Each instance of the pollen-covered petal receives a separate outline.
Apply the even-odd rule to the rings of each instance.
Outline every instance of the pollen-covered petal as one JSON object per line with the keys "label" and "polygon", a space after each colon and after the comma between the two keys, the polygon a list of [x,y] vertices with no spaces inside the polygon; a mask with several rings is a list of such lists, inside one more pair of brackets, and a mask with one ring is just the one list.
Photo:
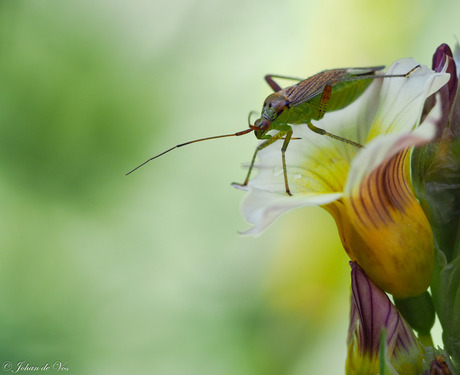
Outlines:
{"label": "pollen-covered petal", "polygon": [[[446,73],[436,73],[422,64],[410,73],[407,77],[385,78],[382,85],[379,108],[367,138],[367,143],[379,135],[411,130],[418,124],[425,100],[448,82],[450,75]],[[387,75],[400,74],[406,74],[419,65],[412,59],[402,59],[393,64],[388,70]]]}
{"label": "pollen-covered petal", "polygon": [[307,206],[323,206],[339,199],[342,195],[349,168],[350,162],[358,150],[351,146],[314,133],[305,127],[295,127],[293,136],[301,139],[291,140],[286,158],[287,177],[290,190],[293,195],[289,196],[286,192],[282,163],[280,146],[275,144],[260,151],[260,162],[255,165],[257,176],[250,180],[248,185],[249,193],[243,200],[241,207],[242,214],[247,222],[255,226],[244,234],[259,234],[280,215],[292,209]]}
{"label": "pollen-covered petal", "polygon": [[290,197],[286,192],[280,148],[271,145],[270,149],[260,151],[260,162],[254,167],[258,172],[257,176],[250,181],[247,187],[249,191],[243,200],[241,206],[241,212],[246,221],[255,227],[243,233],[255,235],[259,234],[280,215],[292,209],[308,206],[321,206],[341,198],[349,167],[349,161],[341,153],[341,148],[337,149],[324,137],[318,136],[321,146],[314,142],[309,141],[309,129],[296,129],[295,135],[307,135],[300,140],[292,142],[287,159],[287,175],[290,191],[294,194]]}

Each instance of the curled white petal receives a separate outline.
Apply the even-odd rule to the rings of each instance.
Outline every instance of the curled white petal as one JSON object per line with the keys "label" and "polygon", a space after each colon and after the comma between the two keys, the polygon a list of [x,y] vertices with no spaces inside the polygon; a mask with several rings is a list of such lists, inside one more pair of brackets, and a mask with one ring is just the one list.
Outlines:
{"label": "curled white petal", "polygon": [[[416,69],[407,77],[388,78],[384,80],[381,92],[379,108],[367,138],[368,142],[379,135],[410,130],[415,126],[417,126],[424,103],[427,97],[436,92],[448,82],[450,75],[446,73],[436,73],[423,65]],[[405,74],[418,65],[416,61],[412,59],[403,59],[393,64],[389,69],[387,74]]]}
{"label": "curled white petal", "polygon": [[269,192],[256,189],[252,189],[243,201],[241,208],[242,214],[247,222],[255,226],[241,234],[246,234],[257,235],[261,233],[277,218],[286,212],[295,208],[310,206],[319,206],[327,204],[341,198],[342,193],[320,194],[311,194],[299,196],[292,196],[277,194],[273,194]]}

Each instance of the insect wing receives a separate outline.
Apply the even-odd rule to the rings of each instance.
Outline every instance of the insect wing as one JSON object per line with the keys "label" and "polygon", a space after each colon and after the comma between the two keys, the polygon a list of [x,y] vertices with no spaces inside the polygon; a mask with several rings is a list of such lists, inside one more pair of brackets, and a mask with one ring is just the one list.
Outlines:
{"label": "insect wing", "polygon": [[385,66],[378,66],[374,67],[345,68],[339,69],[325,70],[293,86],[284,89],[286,95],[290,101],[290,106],[296,106],[312,99],[322,93],[326,84],[333,86],[341,82],[346,81],[346,77],[356,77],[368,75],[377,71],[382,70]]}
{"label": "insect wing", "polygon": [[333,70],[327,70],[319,73],[293,86],[284,89],[286,95],[290,102],[290,106],[296,106],[312,99],[322,93],[326,84],[334,85],[340,82],[342,78],[350,74],[346,69],[335,69]]}

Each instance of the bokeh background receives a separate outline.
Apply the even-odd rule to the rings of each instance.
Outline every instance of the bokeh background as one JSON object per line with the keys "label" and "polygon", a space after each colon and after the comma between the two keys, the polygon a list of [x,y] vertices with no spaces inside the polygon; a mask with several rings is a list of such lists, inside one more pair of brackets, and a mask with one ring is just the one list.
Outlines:
{"label": "bokeh background", "polygon": [[460,5],[459,1],[275,0],[258,1],[226,0],[39,1],[0,0],[0,186],[1,198],[0,253],[0,363],[24,361],[34,367],[61,361],[73,374],[121,374],[280,375],[344,373],[349,293],[349,266],[332,219],[319,208],[302,209],[282,217],[258,238],[240,236],[237,232],[249,228],[238,213],[243,192],[231,188],[230,182],[244,180],[243,163],[248,162],[257,143],[254,136],[216,140],[176,150],[125,178],[125,173],[150,156],[188,140],[246,129],[249,110],[259,110],[270,90],[262,78],[267,73],[306,77],[323,69],[350,66],[388,65],[398,58],[411,56],[428,65],[438,43],[455,41]]}

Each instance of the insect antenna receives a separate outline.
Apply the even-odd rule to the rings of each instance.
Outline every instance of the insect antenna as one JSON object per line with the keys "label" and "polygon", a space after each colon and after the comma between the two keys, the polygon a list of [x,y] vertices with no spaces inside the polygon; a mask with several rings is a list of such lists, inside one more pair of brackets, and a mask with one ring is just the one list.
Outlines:
{"label": "insect antenna", "polygon": [[235,133],[230,134],[215,136],[198,139],[186,142],[175,146],[155,156],[150,158],[138,166],[127,173],[126,172],[126,176],[132,173],[149,162],[175,149],[184,146],[194,143],[208,140],[228,137],[245,135],[246,134],[254,130],[253,128],[249,128]]}

